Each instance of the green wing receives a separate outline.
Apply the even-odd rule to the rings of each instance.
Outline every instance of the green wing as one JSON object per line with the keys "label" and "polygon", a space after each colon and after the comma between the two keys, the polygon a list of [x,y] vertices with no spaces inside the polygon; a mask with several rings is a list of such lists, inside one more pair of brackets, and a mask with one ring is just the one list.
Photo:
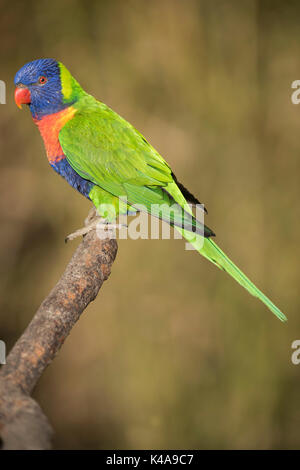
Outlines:
{"label": "green wing", "polygon": [[209,236],[214,235],[211,231],[198,221],[183,207],[186,202],[182,194],[173,179],[172,171],[165,161],[134,127],[105,105],[90,97],[90,103],[85,102],[75,115],[61,130],[59,136],[60,143],[69,163],[80,176],[91,181],[111,194],[120,198],[126,197],[129,204],[139,209],[142,204],[149,213],[180,227],[184,225],[185,229]]}
{"label": "green wing", "polygon": [[[183,209],[186,202],[184,197],[173,178],[171,169],[163,159],[131,125],[103,104],[99,103],[88,95],[80,105],[75,116],[60,130],[59,139],[63,150],[70,164],[78,174],[94,183],[112,195],[119,197],[127,197],[128,202],[134,206],[142,204],[146,207],[147,212],[169,222],[181,232],[183,222],[186,230],[194,231],[203,234],[203,225],[194,218],[191,214]],[[224,270],[250,293],[260,299],[280,320],[285,321],[286,317],[233,263],[210,238],[203,239],[200,235],[193,235],[194,239],[190,239],[191,235],[185,231],[184,236],[195,247],[197,251],[220,268]],[[209,238],[214,233],[205,227],[204,235]],[[175,212],[170,210],[174,202],[177,203]],[[153,204],[158,205],[157,213],[153,213]]]}

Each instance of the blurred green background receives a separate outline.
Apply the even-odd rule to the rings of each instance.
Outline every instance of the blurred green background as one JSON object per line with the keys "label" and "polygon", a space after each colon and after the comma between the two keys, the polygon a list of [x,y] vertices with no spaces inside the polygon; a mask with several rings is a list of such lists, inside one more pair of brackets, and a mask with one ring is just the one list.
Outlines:
{"label": "blurred green background", "polygon": [[215,230],[218,243],[290,318],[284,326],[258,301],[250,296],[230,278],[192,251],[186,251],[181,240],[121,240],[112,273],[95,302],[87,309],[51,366],[47,370],[34,393],[55,428],[54,448],[102,448],[300,448],[299,423],[300,366],[291,364],[291,341],[300,338],[299,296],[299,235],[300,107],[291,103],[291,82],[300,78],[300,1],[209,0],[95,1],[65,0],[15,2],[0,0],[0,78],[7,83],[7,105],[0,105],[0,204],[1,220],[0,243],[0,336],[10,348],[28,324],[39,305],[60,276],[78,243],[63,244],[65,235],[80,227],[91,205],[50,169],[41,140],[27,109],[20,112],[13,102],[13,76],[24,63],[43,56],[61,59],[86,90],[104,102],[135,125],[171,165],[176,175],[208,208],[207,224]]}

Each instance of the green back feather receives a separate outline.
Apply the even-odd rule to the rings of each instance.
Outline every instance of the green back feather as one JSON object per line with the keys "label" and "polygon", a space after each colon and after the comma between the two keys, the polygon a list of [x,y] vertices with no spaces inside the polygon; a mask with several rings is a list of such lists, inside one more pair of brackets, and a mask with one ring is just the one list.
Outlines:
{"label": "green back feather", "polygon": [[[62,72],[63,92],[67,100],[78,96],[74,106],[77,110],[76,115],[60,130],[59,139],[63,150],[70,164],[79,175],[93,182],[99,187],[116,197],[127,197],[130,205],[144,204],[150,213],[153,204],[159,204],[158,213],[151,214],[169,221],[171,215],[171,222],[196,249],[202,255],[221,269],[225,271],[250,293],[260,299],[281,321],[285,321],[286,317],[239,269],[221,250],[211,238],[204,238],[190,231],[194,229],[209,236],[214,234],[193,217],[191,211],[184,210],[186,201],[174,180],[169,166],[164,160],[136,129],[112,110],[81,90],[79,86],[65,69],[61,68]],[[176,201],[177,207],[172,216],[170,206]],[[183,220],[188,231],[181,229]],[[100,202],[95,195],[94,201],[96,205]]]}

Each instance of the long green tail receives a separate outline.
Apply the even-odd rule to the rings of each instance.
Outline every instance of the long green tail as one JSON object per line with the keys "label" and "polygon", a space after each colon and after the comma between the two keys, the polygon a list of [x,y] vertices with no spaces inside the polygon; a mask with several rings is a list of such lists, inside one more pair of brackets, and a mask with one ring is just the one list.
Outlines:
{"label": "long green tail", "polygon": [[216,244],[211,238],[205,238],[203,243],[203,239],[201,236],[185,232],[183,235],[193,246],[198,252],[221,269],[227,272],[231,276],[251,294],[259,299],[283,322],[287,321],[286,316],[273,304],[269,298],[265,296],[225,254]]}

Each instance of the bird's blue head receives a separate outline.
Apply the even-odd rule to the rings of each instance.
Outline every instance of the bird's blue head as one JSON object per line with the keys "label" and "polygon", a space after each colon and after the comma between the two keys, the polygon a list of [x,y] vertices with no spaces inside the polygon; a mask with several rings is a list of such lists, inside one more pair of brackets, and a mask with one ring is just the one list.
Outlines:
{"label": "bird's blue head", "polygon": [[40,119],[44,116],[58,112],[74,103],[78,98],[81,89],[79,85],[64,65],[54,59],[39,59],[25,64],[17,73],[14,80],[16,86],[15,95],[15,99],[16,103],[20,108],[22,104],[28,104],[30,108],[32,115],[35,119]]}

